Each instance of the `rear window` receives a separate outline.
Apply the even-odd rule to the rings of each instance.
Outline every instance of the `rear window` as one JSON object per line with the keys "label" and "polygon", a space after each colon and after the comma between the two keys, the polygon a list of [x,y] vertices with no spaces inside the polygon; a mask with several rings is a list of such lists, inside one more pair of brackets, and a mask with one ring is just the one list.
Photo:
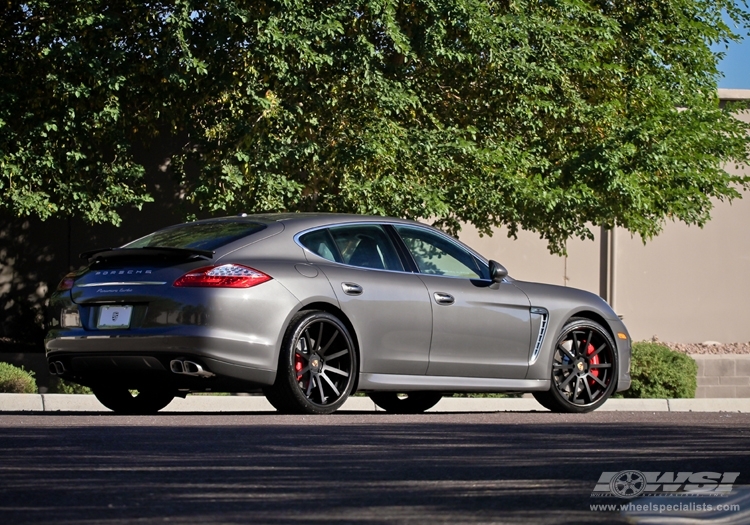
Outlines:
{"label": "rear window", "polygon": [[155,232],[123,246],[125,248],[165,247],[174,248],[188,248],[206,250],[213,250],[237,240],[260,231],[266,228],[266,224],[244,221],[218,221],[214,222],[204,222],[188,223]]}

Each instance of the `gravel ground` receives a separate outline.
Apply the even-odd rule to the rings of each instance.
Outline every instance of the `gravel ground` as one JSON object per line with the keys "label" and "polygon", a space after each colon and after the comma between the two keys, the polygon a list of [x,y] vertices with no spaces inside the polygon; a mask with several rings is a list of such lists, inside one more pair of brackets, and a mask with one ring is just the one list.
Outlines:
{"label": "gravel ground", "polygon": [[653,337],[649,342],[655,342],[664,345],[677,352],[688,354],[750,354],[750,342],[723,343],[712,341],[708,341],[701,343],[679,343],[660,341],[657,337]]}

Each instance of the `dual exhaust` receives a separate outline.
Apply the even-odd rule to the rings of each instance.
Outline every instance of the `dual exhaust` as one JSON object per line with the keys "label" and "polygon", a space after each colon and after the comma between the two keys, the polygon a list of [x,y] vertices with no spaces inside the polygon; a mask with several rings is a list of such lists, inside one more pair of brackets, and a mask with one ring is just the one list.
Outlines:
{"label": "dual exhaust", "polygon": [[170,368],[173,373],[191,376],[202,377],[207,378],[216,375],[205,369],[199,364],[192,361],[179,359],[174,360],[170,361]]}
{"label": "dual exhaust", "polygon": [[[189,360],[175,359],[170,362],[170,368],[173,373],[204,378],[213,377],[215,374],[205,369],[199,364]],[[51,375],[61,376],[65,374],[67,370],[62,361],[56,361],[52,362],[49,362],[49,371]]]}

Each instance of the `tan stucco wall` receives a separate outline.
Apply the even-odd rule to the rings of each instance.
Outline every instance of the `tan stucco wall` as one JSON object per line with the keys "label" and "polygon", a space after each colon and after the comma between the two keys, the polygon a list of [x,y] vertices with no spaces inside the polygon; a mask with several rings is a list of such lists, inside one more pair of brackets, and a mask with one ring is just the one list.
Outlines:
{"label": "tan stucco wall", "polygon": [[681,342],[699,342],[709,340],[724,342],[750,341],[750,228],[750,195],[732,205],[720,204],[714,209],[713,220],[702,229],[672,223],[667,225],[663,234],[644,246],[639,239],[631,239],[627,232],[618,231],[618,241],[615,306],[636,339],[642,339],[657,335],[661,340]]}

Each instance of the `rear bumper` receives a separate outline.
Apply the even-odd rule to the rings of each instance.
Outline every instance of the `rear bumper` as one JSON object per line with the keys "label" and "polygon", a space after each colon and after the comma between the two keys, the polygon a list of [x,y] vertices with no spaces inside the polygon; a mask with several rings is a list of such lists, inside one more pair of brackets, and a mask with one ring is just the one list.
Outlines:
{"label": "rear bumper", "polygon": [[[47,361],[61,363],[65,371],[62,377],[73,378],[85,384],[90,384],[111,381],[170,383],[177,388],[206,390],[213,384],[241,390],[243,385],[250,389],[273,384],[276,374],[274,364],[277,358],[273,345],[253,344],[246,341],[207,336],[186,336],[154,335],[150,336],[101,335],[47,337],[46,345]],[[207,378],[176,374],[170,370],[170,362],[174,359],[187,359],[198,363],[215,376]]]}

